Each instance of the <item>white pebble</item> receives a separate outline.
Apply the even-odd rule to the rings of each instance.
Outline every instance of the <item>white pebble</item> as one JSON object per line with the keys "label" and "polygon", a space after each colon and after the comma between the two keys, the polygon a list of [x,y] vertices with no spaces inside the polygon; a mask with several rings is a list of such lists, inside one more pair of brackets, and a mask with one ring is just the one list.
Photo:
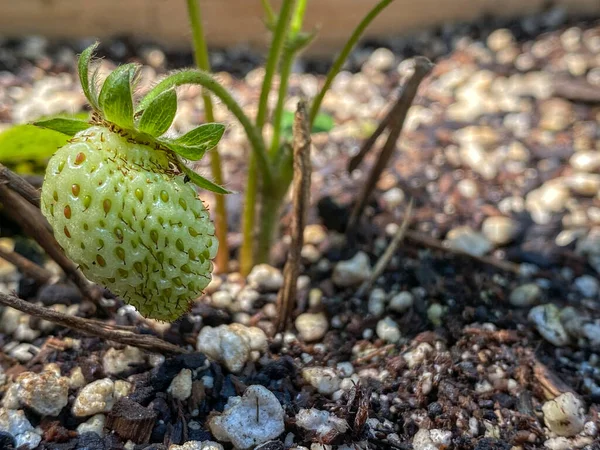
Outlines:
{"label": "white pebble", "polygon": [[209,429],[218,441],[231,442],[237,449],[247,449],[261,444],[277,437],[284,432],[284,410],[274,394],[264,387],[259,385],[254,385],[247,388],[242,397],[231,397],[228,401],[222,414],[212,417],[208,422]]}
{"label": "white pebble", "polygon": [[389,304],[389,308],[394,311],[400,313],[404,312],[408,310],[413,307],[414,301],[414,297],[411,293],[407,291],[403,291],[393,296]]}
{"label": "white pebble", "polygon": [[8,410],[0,407],[0,431],[8,433],[14,437],[18,448],[19,447],[24,444],[27,448],[32,449],[38,446],[41,440],[41,436],[35,432],[34,428],[26,417],[23,410]]}
{"label": "white pebble", "polygon": [[324,336],[328,329],[329,324],[326,315],[323,313],[303,313],[298,316],[295,321],[295,325],[302,339],[306,342],[310,342],[320,340]]}
{"label": "white pebble", "polygon": [[181,445],[171,444],[167,450],[223,450],[223,446],[217,442],[209,441],[189,441]]}
{"label": "white pebble", "polygon": [[260,291],[266,291],[271,292],[279,290],[283,285],[283,276],[280,270],[267,264],[259,264],[254,266],[247,278],[249,284],[256,289]]}
{"label": "white pebble", "polygon": [[579,277],[574,280],[574,285],[577,289],[584,297],[589,298],[594,298],[597,296],[600,289],[600,284],[596,278],[592,276],[588,275],[584,275]]}
{"label": "white pebble", "polygon": [[583,402],[571,392],[566,392],[552,400],[548,401],[541,407],[544,415],[544,421],[550,430],[560,436],[573,436],[583,430],[585,422],[585,414]]}
{"label": "white pebble", "polygon": [[299,427],[310,431],[316,434],[320,439],[331,433],[343,433],[347,430],[348,426],[347,422],[328,412],[312,408],[310,409],[302,409],[295,415],[296,425]]}
{"label": "white pebble", "polygon": [[325,395],[331,395],[340,388],[340,379],[333,369],[326,367],[311,367],[302,369],[302,378],[318,390],[318,392]]}
{"label": "white pebble", "polygon": [[192,390],[192,373],[190,369],[182,369],[177,376],[174,377],[168,389],[168,390],[174,398],[183,401],[187,399],[191,396]]}
{"label": "white pebble", "polygon": [[111,347],[104,355],[103,360],[103,364],[104,372],[108,375],[117,375],[125,372],[131,369],[133,365],[141,364],[144,363],[144,355],[139,348],[131,346],[127,346],[123,349],[121,351]]}
{"label": "white pebble", "polygon": [[233,373],[237,373],[241,371],[246,363],[250,358],[252,351],[265,352],[267,347],[267,338],[264,332],[260,328],[254,327],[247,327],[243,325],[234,323],[229,325],[222,325],[215,328],[208,326],[203,327],[197,338],[197,350],[205,354],[210,358],[224,363],[227,368]]}
{"label": "white pebble", "polygon": [[354,257],[349,260],[337,262],[333,272],[332,279],[335,284],[340,287],[348,287],[357,285],[369,279],[371,272],[371,268],[369,258],[367,254],[361,251],[357,253]]}
{"label": "white pebble", "polygon": [[383,315],[385,311],[386,292],[379,288],[374,288],[371,292],[369,296],[368,305],[368,310],[370,314],[376,317],[379,317]]}
{"label": "white pebble", "polygon": [[25,372],[18,376],[16,380],[17,390],[17,396],[21,405],[27,406],[35,411],[42,416],[58,416],[61,410],[68,404],[69,378],[58,375],[53,371],[47,370],[39,374],[31,372]]}
{"label": "white pebble", "polygon": [[533,283],[528,283],[519,286],[513,290],[510,294],[509,298],[509,302],[514,306],[521,307],[528,307],[533,305],[538,302],[540,298],[542,293],[541,288],[537,284]]}
{"label": "white pebble", "polygon": [[540,334],[545,339],[556,346],[563,346],[569,344],[569,337],[560,320],[560,311],[554,304],[538,305],[531,309],[528,315],[529,321],[533,323]]}
{"label": "white pebble", "polygon": [[86,433],[90,432],[95,433],[100,436],[104,436],[104,428],[106,417],[104,414],[96,414],[86,421],[82,423],[77,427],[77,431],[79,434]]}
{"label": "white pebble", "polygon": [[376,326],[376,333],[379,338],[387,342],[392,343],[396,343],[400,341],[401,335],[398,325],[394,320],[389,317],[379,320]]}
{"label": "white pebble", "polygon": [[84,387],[77,396],[73,405],[72,411],[74,416],[79,417],[84,417],[111,411],[114,404],[114,382],[108,378],[104,378],[93,382]]}

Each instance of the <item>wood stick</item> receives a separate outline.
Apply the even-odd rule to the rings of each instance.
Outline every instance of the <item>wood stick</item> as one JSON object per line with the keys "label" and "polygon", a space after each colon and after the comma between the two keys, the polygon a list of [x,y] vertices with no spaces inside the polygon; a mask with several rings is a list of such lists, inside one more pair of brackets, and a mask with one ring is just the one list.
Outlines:
{"label": "wood stick", "polygon": [[374,267],[371,277],[360,287],[357,293],[357,296],[362,297],[373,285],[378,278],[382,275],[405,236],[411,220],[413,204],[413,199],[411,198],[406,211],[404,219],[399,229],[398,229],[389,245]]}
{"label": "wood stick", "polygon": [[53,276],[51,272],[42,267],[19,254],[13,251],[8,251],[0,247],[0,257],[17,267],[22,273],[42,284],[47,283]]}
{"label": "wood stick", "polygon": [[434,65],[426,58],[417,56],[414,60],[414,73],[405,85],[401,95],[396,104],[392,109],[393,115],[389,120],[390,133],[386,142],[374,166],[371,170],[364,185],[359,195],[350,217],[347,232],[347,236],[353,236],[359,219],[383,171],[387,166],[396,147],[397,141],[402,131],[407,114],[417,93],[419,85],[422,81],[432,69]]}
{"label": "wood stick", "polygon": [[0,184],[0,201],[5,207],[4,211],[12,219],[21,226],[26,234],[37,241],[40,245],[47,253],[63,270],[69,279],[71,279],[79,288],[84,296],[98,306],[102,295],[102,289],[85,278],[74,263],[66,257],[53,235],[49,230],[50,226],[39,210],[5,185]]}
{"label": "wood stick", "polygon": [[0,163],[0,185],[5,184],[9,188],[23,197],[30,203],[38,208],[40,207],[40,192],[23,178],[11,171],[6,167]]}
{"label": "wood stick", "polygon": [[296,303],[297,282],[300,268],[301,251],[303,246],[303,235],[307,220],[307,216],[310,200],[310,191],[311,171],[310,152],[311,142],[310,133],[306,111],[306,105],[304,101],[299,101],[293,125],[293,154],[294,168],[293,185],[293,210],[291,226],[291,236],[292,240],[284,270],[284,284],[278,295],[277,304],[277,320],[276,327],[277,331],[283,331],[290,322]]}
{"label": "wood stick", "polygon": [[135,333],[122,331],[110,330],[100,326],[93,321],[83,318],[64,314],[54,310],[35,305],[12,295],[0,293],[0,304],[13,308],[35,317],[46,320],[85,334],[99,337],[103,339],[137,347],[150,351],[162,354],[178,354],[189,353],[187,349],[176,346],[154,336],[148,335],[140,335]]}

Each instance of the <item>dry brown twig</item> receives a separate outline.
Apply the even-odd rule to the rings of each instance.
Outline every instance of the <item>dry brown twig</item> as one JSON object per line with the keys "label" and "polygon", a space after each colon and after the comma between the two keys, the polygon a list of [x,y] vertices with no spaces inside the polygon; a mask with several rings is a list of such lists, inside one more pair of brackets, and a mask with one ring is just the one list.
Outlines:
{"label": "dry brown twig", "polygon": [[0,165],[0,185],[5,185],[13,191],[20,195],[30,203],[38,208],[40,207],[40,192],[23,178],[9,170],[8,168],[1,164]]}
{"label": "dry brown twig", "polygon": [[357,296],[361,297],[366,294],[368,290],[372,287],[374,283],[382,274],[388,265],[404,238],[411,220],[413,204],[413,200],[412,197],[406,210],[404,220],[387,248],[377,262],[369,279],[358,289]]}
{"label": "dry brown twig", "polygon": [[47,253],[63,270],[69,279],[73,281],[78,287],[86,298],[98,305],[102,297],[102,291],[100,287],[87,280],[74,263],[66,257],[50,230],[50,226],[39,210],[7,186],[11,184],[0,184],[0,201],[5,207],[4,211],[9,217],[20,225],[25,233],[37,241],[40,245]]}
{"label": "dry brown twig", "polygon": [[29,260],[16,252],[6,250],[0,247],[0,257],[17,267],[22,273],[42,284],[49,282],[53,276],[51,272]]}
{"label": "dry brown twig", "polygon": [[277,331],[283,331],[288,324],[295,308],[296,300],[297,283],[300,267],[301,252],[303,245],[303,234],[307,219],[307,212],[309,207],[310,197],[311,164],[310,159],[310,151],[311,141],[309,127],[306,112],[306,105],[304,101],[299,101],[293,125],[293,150],[294,172],[292,188],[293,192],[293,210],[291,228],[291,244],[284,270],[284,284],[278,295],[277,304],[277,320],[276,327]]}
{"label": "dry brown twig", "polygon": [[416,95],[420,84],[433,68],[433,64],[426,58],[417,56],[414,60],[414,72],[405,85],[396,103],[370,138],[366,141],[358,155],[351,160],[349,166],[349,171],[355,169],[374,144],[377,138],[386,128],[390,129],[388,137],[379,155],[375,164],[369,173],[359,195],[350,217],[347,230],[347,236],[353,236],[360,217],[383,171],[387,166],[395,150],[397,141],[401,134],[406,117]]}
{"label": "dry brown twig", "polygon": [[186,349],[169,343],[152,335],[140,335],[132,332],[112,330],[106,329],[106,327],[100,326],[94,321],[79,317],[67,315],[54,310],[34,305],[15,296],[0,293],[0,304],[16,309],[22,312],[60,325],[82,333],[99,337],[103,339],[141,348],[150,351],[163,354],[177,354],[190,353]]}

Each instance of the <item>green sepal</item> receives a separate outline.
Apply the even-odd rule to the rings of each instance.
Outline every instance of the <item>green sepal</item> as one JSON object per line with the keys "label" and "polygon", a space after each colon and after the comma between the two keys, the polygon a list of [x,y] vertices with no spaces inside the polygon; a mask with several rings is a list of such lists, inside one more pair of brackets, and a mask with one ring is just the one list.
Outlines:
{"label": "green sepal", "polygon": [[70,118],[53,118],[51,119],[38,121],[33,123],[33,125],[44,128],[56,131],[69,136],[73,136],[79,132],[91,127],[91,124],[88,122],[83,120]]}
{"label": "green sepal", "polygon": [[92,56],[99,44],[96,42],[85,49],[81,54],[78,61],[78,72],[81,86],[85,96],[90,104],[94,109],[98,109],[98,99],[90,85],[89,67]]}
{"label": "green sepal", "polygon": [[137,68],[135,64],[127,64],[118,67],[108,75],[103,85],[100,93],[98,102],[100,111],[106,120],[113,123],[122,128],[129,129],[133,129],[133,113],[132,84],[135,77]]}
{"label": "green sepal", "polygon": [[143,112],[138,124],[138,129],[143,132],[153,136],[157,137],[165,133],[171,125],[174,119],[177,109],[177,97],[174,87],[163,92],[154,99]]}
{"label": "green sepal", "polygon": [[220,140],[225,130],[225,126],[217,123],[204,124],[196,128],[176,139],[170,139],[158,140],[164,145],[173,151],[186,159],[194,161],[201,159],[207,151],[215,147]]}
{"label": "green sepal", "polygon": [[221,186],[201,176],[188,167],[179,159],[179,164],[181,169],[184,173],[187,178],[197,186],[202,189],[210,191],[214,193],[224,195],[234,193],[228,190]]}

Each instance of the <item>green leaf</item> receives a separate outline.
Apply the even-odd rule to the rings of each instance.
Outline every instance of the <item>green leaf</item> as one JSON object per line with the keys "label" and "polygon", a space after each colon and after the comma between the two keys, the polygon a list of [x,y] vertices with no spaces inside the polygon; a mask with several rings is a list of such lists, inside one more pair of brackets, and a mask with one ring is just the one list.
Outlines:
{"label": "green leaf", "polygon": [[33,125],[26,124],[14,126],[5,131],[0,134],[0,163],[12,165],[20,163],[24,161],[31,160],[41,163],[52,156],[53,153],[68,142],[69,137],[64,134],[48,129],[38,127]]}
{"label": "green leaf", "polygon": [[193,161],[201,159],[206,152],[216,146],[220,140],[225,130],[225,125],[214,123],[204,124],[196,128],[176,139],[170,140],[162,140],[161,142],[176,153],[185,158]]}
{"label": "green leaf", "polygon": [[89,70],[90,62],[94,52],[98,46],[97,42],[90,46],[85,49],[81,54],[79,58],[78,65],[78,70],[80,82],[83,90],[84,94],[91,105],[96,109],[98,109],[98,101],[97,97],[93,94],[93,90],[90,89],[90,81]]}
{"label": "green leaf", "polygon": [[206,190],[213,192],[217,194],[231,194],[232,192],[217,184],[201,176],[189,168],[182,162],[180,161],[181,168],[185,174],[190,180],[192,182],[200,188]]}
{"label": "green leaf", "polygon": [[172,123],[176,113],[177,107],[177,97],[174,87],[162,93],[153,100],[143,112],[138,125],[138,130],[156,137],[165,133]]}
{"label": "green leaf", "polygon": [[[311,133],[328,132],[332,130],[335,125],[333,117],[331,115],[324,113],[319,113],[316,117],[312,127]],[[293,136],[292,133],[294,117],[294,113],[290,111],[284,111],[283,114],[281,124],[281,134],[284,139],[290,140]]]}
{"label": "green leaf", "polygon": [[103,114],[105,119],[123,128],[129,129],[133,129],[133,113],[132,84],[136,71],[136,64],[127,64],[118,67],[108,75],[102,87],[98,100],[100,110]]}
{"label": "green leaf", "polygon": [[56,131],[69,136],[74,136],[75,134],[88,128],[92,125],[86,121],[77,119],[69,118],[59,118],[51,118],[51,119],[34,122],[34,125],[39,127],[48,129]]}

